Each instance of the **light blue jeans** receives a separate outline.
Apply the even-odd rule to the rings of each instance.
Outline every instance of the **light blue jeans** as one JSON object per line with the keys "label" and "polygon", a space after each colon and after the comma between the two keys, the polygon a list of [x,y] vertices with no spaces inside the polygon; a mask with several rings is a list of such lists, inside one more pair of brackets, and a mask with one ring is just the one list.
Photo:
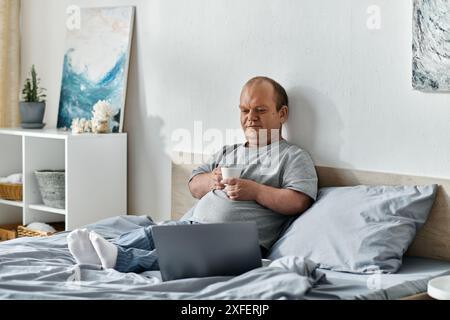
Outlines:
{"label": "light blue jeans", "polygon": [[[159,270],[158,259],[156,252],[152,234],[152,228],[157,224],[153,224],[149,226],[140,228],[121,235],[113,242],[118,248],[117,260],[114,269],[121,272],[130,272],[139,273],[152,270]],[[166,221],[160,224],[167,225],[176,225],[195,224],[196,222],[187,221],[186,219],[181,221]]]}

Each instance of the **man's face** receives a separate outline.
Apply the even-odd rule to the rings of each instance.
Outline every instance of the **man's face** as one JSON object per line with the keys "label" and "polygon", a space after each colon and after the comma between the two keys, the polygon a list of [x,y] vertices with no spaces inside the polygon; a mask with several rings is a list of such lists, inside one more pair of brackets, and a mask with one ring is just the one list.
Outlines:
{"label": "man's face", "polygon": [[[271,84],[265,81],[244,87],[240,99],[240,115],[241,125],[247,140],[250,145],[256,146],[268,144],[277,140],[282,125],[287,119],[287,106],[282,107],[281,110],[277,111],[275,99],[275,93]],[[273,137],[271,133],[276,133]]]}

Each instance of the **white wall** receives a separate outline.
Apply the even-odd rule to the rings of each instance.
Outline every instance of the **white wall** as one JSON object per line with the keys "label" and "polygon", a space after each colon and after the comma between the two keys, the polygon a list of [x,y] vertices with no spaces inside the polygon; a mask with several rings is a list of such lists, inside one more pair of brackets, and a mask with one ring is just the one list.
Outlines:
{"label": "white wall", "polygon": [[[237,105],[241,86],[252,75],[267,75],[275,78],[287,88],[291,99],[291,119],[287,131],[289,139],[309,150],[317,164],[359,169],[442,177],[450,178],[450,150],[448,142],[450,130],[450,96],[446,94],[427,94],[411,90],[411,19],[412,5],[410,0],[190,0],[97,0],[23,0],[23,46],[22,63],[25,68],[35,63],[49,94],[46,122],[53,127],[56,123],[64,44],[65,9],[70,3],[82,6],[137,5],[137,17],[125,117],[125,129],[129,134],[129,213],[152,214],[157,219],[168,219],[170,211],[170,162],[168,153],[172,148],[171,135],[176,128],[193,129],[195,120],[203,120],[203,129],[214,128],[239,128]],[[366,26],[368,5],[380,5],[382,12],[382,30],[370,31]],[[200,151],[186,144],[176,148]]]}

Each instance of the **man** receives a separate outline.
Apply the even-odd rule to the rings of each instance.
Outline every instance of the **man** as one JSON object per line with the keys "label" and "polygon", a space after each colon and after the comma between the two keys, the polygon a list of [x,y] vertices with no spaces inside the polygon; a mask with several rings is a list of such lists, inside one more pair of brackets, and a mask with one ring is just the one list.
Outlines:
{"label": "man", "polygon": [[[244,221],[255,221],[258,228],[260,246],[265,253],[276,240],[283,226],[290,216],[297,215],[308,209],[316,198],[317,190],[317,177],[312,160],[307,152],[287,142],[281,135],[282,126],[288,119],[288,99],[285,89],[275,81],[266,77],[257,77],[250,80],[245,84],[241,93],[239,109],[241,124],[247,143],[224,148],[212,157],[211,161],[194,170],[189,181],[189,188],[193,196],[201,200],[179,221],[169,221],[164,224],[214,223]],[[68,243],[70,251],[78,263],[100,264],[105,268],[113,268],[122,272],[139,272],[159,269],[150,226],[132,231],[119,237],[114,244],[109,242],[94,232],[89,232],[85,229],[78,229],[68,235]],[[235,166],[243,168],[240,178],[222,179],[221,166]]]}

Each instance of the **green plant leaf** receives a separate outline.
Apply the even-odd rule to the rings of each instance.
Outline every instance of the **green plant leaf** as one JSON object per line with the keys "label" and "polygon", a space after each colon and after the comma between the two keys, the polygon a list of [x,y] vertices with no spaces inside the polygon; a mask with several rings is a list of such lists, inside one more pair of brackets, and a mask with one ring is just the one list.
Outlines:
{"label": "green plant leaf", "polygon": [[45,102],[46,95],[41,94],[47,89],[40,87],[40,81],[41,79],[37,77],[37,73],[35,67],[35,65],[33,64],[30,72],[31,78],[27,78],[25,81],[22,91],[23,98],[25,102]]}

